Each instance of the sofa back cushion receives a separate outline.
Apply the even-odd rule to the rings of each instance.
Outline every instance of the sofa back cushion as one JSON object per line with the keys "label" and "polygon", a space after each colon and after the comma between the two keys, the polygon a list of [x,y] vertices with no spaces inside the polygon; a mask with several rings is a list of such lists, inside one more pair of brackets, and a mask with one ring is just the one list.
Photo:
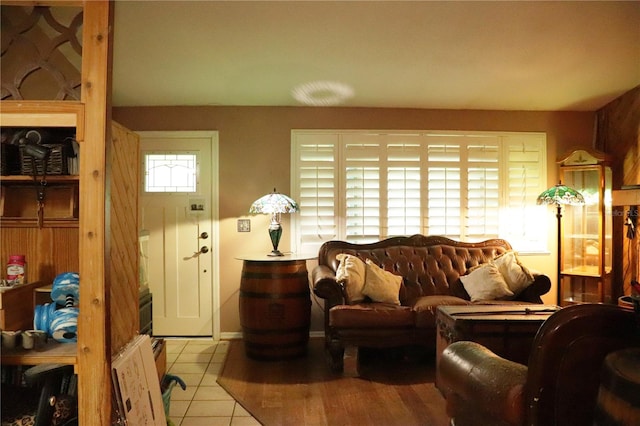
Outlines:
{"label": "sofa back cushion", "polygon": [[324,243],[319,250],[318,264],[327,266],[336,271],[340,261],[335,257],[341,253],[351,254],[365,261],[369,259],[386,270],[403,277],[407,281],[421,285],[423,295],[453,295],[470,300],[459,279],[470,268],[489,261],[512,248],[506,240],[494,239],[476,243],[459,242],[444,237],[417,235],[408,237],[395,237],[368,244],[357,244],[334,240]]}

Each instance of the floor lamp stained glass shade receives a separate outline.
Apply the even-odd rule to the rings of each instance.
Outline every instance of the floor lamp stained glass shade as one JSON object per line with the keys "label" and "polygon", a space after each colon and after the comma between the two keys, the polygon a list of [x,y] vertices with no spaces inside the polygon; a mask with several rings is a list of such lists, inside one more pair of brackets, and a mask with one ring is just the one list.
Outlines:
{"label": "floor lamp stained glass shade", "polygon": [[560,183],[548,189],[539,195],[537,199],[537,204],[552,205],[556,207],[557,211],[556,215],[557,221],[557,246],[558,251],[556,273],[557,271],[557,297],[558,303],[562,299],[560,287],[561,279],[561,263],[562,241],[561,237],[562,233],[562,213],[563,205],[580,205],[585,203],[583,196],[576,190]]}
{"label": "floor lamp stained glass shade", "polygon": [[575,150],[560,161],[560,176],[564,184],[577,190],[584,198],[584,204],[566,206],[563,213],[560,272],[560,304],[564,306],[576,303],[612,303],[616,297],[612,288],[612,204],[611,200],[612,178],[609,158],[604,153],[588,150]]}

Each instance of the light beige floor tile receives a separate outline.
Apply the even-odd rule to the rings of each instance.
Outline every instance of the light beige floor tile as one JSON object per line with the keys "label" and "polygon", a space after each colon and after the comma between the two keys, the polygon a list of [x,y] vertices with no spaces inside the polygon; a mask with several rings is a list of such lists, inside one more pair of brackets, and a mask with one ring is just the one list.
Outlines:
{"label": "light beige floor tile", "polygon": [[203,386],[214,386],[218,385],[217,380],[218,378],[218,374],[206,373],[205,373],[201,381],[200,385]]}
{"label": "light beige floor tile", "polygon": [[234,410],[233,416],[236,417],[251,417],[251,415],[243,406],[238,403],[236,403]]}
{"label": "light beige floor tile", "polygon": [[184,416],[188,409],[191,401],[170,401],[169,417],[173,419],[174,417],[179,418]]}
{"label": "light beige floor tile", "polygon": [[197,373],[199,374],[189,373],[182,373],[180,374],[175,374],[179,377],[184,381],[187,387],[191,387],[191,386],[195,387],[199,386],[204,374]]}
{"label": "light beige floor tile", "polygon": [[184,417],[180,425],[181,426],[228,426],[231,424],[232,418],[230,417]]}
{"label": "light beige floor tile", "polygon": [[194,401],[199,400],[220,400],[235,401],[222,387],[218,386],[199,386],[193,398]]}
{"label": "light beige floor tile", "polygon": [[[173,426],[180,426],[180,425],[182,421],[182,417],[172,417],[171,416],[167,417],[167,421],[168,421],[170,420]],[[169,424],[168,422],[166,423]]]}
{"label": "light beige floor tile", "polygon": [[226,352],[218,352],[216,351],[213,355],[211,359],[211,362],[216,363],[220,363],[221,365],[224,361],[226,357]]}
{"label": "light beige floor tile", "polygon": [[170,373],[175,375],[186,374],[190,373],[191,374],[199,374],[197,373],[204,374],[208,369],[209,363],[184,363],[174,362],[169,371]]}
{"label": "light beige floor tile", "polygon": [[188,341],[189,340],[177,339],[165,339],[165,341],[167,349],[167,354],[172,353],[178,353],[182,351],[182,350],[186,345]]}
{"label": "light beige floor tile", "polygon": [[191,401],[196,392],[198,388],[197,386],[189,386],[184,390],[178,385],[173,388],[171,395],[171,400]]}
{"label": "light beige floor tile", "polygon": [[182,352],[175,360],[175,362],[182,363],[196,362],[199,363],[209,363],[213,357],[213,353],[186,353]]}
{"label": "light beige floor tile", "polygon": [[189,344],[185,346],[182,352],[185,353],[214,353],[216,349],[217,345],[215,343],[207,342],[209,343],[195,344]]}
{"label": "light beige floor tile", "polygon": [[192,338],[188,339],[190,345],[211,344],[217,344],[218,341],[215,340],[211,337],[201,337],[199,338]]}
{"label": "light beige floor tile", "polygon": [[186,416],[192,417],[203,416],[215,416],[230,417],[233,413],[235,402],[232,400],[228,401],[192,401],[187,411]]}
{"label": "light beige floor tile", "polygon": [[206,372],[206,373],[211,374],[218,374],[220,371],[223,365],[222,363],[212,362],[208,365]]}
{"label": "light beige floor tile", "polygon": [[229,347],[230,341],[220,341],[216,342],[209,339],[167,339],[167,363],[168,371],[184,380],[187,385],[187,390],[182,390],[178,385],[173,388],[171,397],[170,418],[176,426],[260,426],[259,422],[246,410],[231,397],[217,382],[218,374],[224,362]]}
{"label": "light beige floor tile", "polygon": [[233,417],[231,421],[231,426],[261,426],[261,423],[256,420],[255,418],[251,417]]}
{"label": "light beige floor tile", "polygon": [[216,348],[216,353],[227,353],[230,345],[230,342],[228,341],[219,341]]}

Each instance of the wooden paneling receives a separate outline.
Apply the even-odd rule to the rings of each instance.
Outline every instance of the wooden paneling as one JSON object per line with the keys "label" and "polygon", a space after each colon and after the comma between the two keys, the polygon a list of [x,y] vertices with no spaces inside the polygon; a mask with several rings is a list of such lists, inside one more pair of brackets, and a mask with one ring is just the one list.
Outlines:
{"label": "wooden paneling", "polygon": [[45,284],[50,284],[57,275],[63,272],[75,272],[79,271],[78,254],[78,228],[50,228],[20,227],[16,228],[3,226],[0,236],[0,257],[4,262],[12,254],[25,254],[27,262],[27,281],[41,281]]}
{"label": "wooden paneling", "polygon": [[[112,143],[109,155],[110,174],[109,179],[110,197],[110,266],[109,288],[111,299],[111,353],[115,355],[139,330],[139,311],[137,302],[139,298],[138,218],[138,178],[139,136],[118,124],[113,122],[112,131]],[[118,303],[123,299],[127,303]]]}
{"label": "wooden paneling", "polygon": [[[597,114],[597,127],[596,148],[613,156],[613,189],[619,189],[624,185],[640,185],[640,85],[599,110]],[[631,242],[625,238],[626,230],[624,223],[626,212],[624,208],[618,207],[614,209],[613,226],[613,241],[614,259],[613,270],[614,296],[627,295],[631,294],[630,281],[639,261],[637,251]],[[636,236],[635,247],[638,245]]]}

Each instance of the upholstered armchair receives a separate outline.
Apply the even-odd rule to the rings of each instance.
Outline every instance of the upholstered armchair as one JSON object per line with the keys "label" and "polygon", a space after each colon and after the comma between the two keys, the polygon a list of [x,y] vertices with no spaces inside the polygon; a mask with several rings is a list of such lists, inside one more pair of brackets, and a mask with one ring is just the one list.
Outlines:
{"label": "upholstered armchair", "polygon": [[447,413],[455,426],[476,425],[480,426],[523,425],[551,426],[556,425],[592,425],[599,387],[603,361],[608,353],[625,348],[640,346],[640,332],[636,314],[612,305],[592,304],[568,306],[555,313],[544,322],[534,340],[527,366],[501,358],[479,344],[468,341],[455,342],[444,350],[438,366],[436,384],[446,400]]}

